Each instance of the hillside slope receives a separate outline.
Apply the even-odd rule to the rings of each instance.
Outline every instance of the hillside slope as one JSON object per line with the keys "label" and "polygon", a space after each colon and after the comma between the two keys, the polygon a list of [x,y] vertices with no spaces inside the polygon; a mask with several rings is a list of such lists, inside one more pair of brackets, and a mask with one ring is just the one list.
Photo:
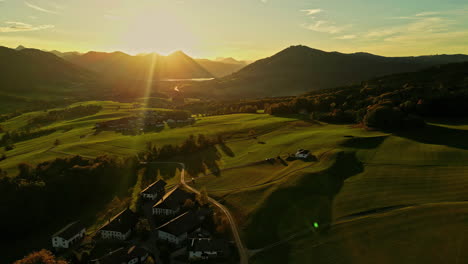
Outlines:
{"label": "hillside slope", "polygon": [[70,62],[83,67],[100,74],[108,78],[124,78],[140,80],[148,80],[149,78],[158,79],[182,79],[205,78],[210,78],[214,76],[200,65],[192,58],[180,51],[178,51],[166,56],[159,55],[154,53],[140,56],[133,56],[120,52],[107,53],[101,52],[89,52],[80,56],[72,56],[67,58]]}
{"label": "hillside slope", "polygon": [[62,103],[70,98],[81,98],[90,93],[82,92],[90,88],[86,88],[84,84],[95,77],[93,73],[89,71],[62,59],[51,53],[42,51],[35,49],[22,48],[12,49],[4,47],[0,47],[0,113],[13,111],[26,108],[36,109],[53,101]]}
{"label": "hillside slope", "polygon": [[468,55],[445,55],[414,57],[385,57],[364,53],[345,54],[337,52],[327,52],[310,48],[305,46],[292,46],[270,57],[258,61],[229,76],[201,84],[191,89],[200,91],[207,90],[220,96],[256,97],[296,95],[308,91],[336,87],[356,83],[379,76],[396,73],[416,71],[433,65],[457,62],[468,61]]}
{"label": "hillside slope", "polygon": [[89,72],[58,57],[50,53],[34,49],[18,49],[16,50],[4,47],[0,47],[0,83],[2,91],[8,90],[17,91],[17,89],[28,89],[35,86],[58,85],[76,83],[82,82],[92,75]]}

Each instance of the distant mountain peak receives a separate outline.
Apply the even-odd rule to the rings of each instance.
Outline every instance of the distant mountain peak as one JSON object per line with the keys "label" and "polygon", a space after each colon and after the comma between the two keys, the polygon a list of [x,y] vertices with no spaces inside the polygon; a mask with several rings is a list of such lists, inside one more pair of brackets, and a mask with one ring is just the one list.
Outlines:
{"label": "distant mountain peak", "polygon": [[168,57],[190,57],[187,54],[180,50],[178,50],[168,55]]}

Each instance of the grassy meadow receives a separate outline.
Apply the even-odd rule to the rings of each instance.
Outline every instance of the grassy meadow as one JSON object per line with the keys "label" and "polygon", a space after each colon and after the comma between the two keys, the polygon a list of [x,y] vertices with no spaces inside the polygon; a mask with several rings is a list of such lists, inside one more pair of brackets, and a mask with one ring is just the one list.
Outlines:
{"label": "grassy meadow", "polygon": [[[16,143],[14,149],[6,152],[7,159],[0,162],[0,168],[7,170],[12,177],[16,171],[16,165],[21,162],[35,163],[69,155],[81,155],[85,157],[95,157],[100,155],[129,156],[145,149],[147,141],[157,145],[180,143],[191,134],[204,134],[208,136],[224,135],[226,144],[218,146],[220,175],[201,175],[192,184],[198,188],[205,188],[211,196],[218,198],[231,210],[241,228],[244,243],[254,254],[251,263],[413,263],[417,260],[427,263],[461,263],[468,258],[468,242],[465,238],[468,234],[468,168],[468,147],[463,140],[468,133],[468,122],[448,123],[432,122],[424,129],[409,133],[390,134],[377,131],[368,131],[355,126],[328,124],[304,120],[297,117],[275,117],[264,114],[239,114],[204,117],[197,117],[196,124],[175,128],[166,127],[161,131],[129,136],[109,131],[96,134],[93,128],[95,123],[127,116],[144,109],[133,109],[132,104],[109,102],[86,102],[80,104],[100,104],[104,109],[95,115],[48,124],[40,129],[56,128],[55,133]],[[300,148],[309,149],[317,159],[309,161],[282,161],[277,159],[270,163],[264,159],[280,156],[284,159]],[[0,124],[6,130],[19,129],[27,125],[29,120],[43,112],[32,112],[14,118]],[[57,138],[62,144],[53,146]],[[169,184],[175,184],[178,179],[173,179]],[[318,223],[318,228],[313,228],[313,223]]]}

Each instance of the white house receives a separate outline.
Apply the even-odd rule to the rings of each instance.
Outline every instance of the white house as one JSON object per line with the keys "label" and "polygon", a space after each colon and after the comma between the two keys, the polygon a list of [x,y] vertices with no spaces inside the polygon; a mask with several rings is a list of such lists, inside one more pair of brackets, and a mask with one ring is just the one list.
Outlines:
{"label": "white house", "polygon": [[162,180],[158,180],[150,185],[139,193],[144,198],[153,200],[160,199],[165,193],[165,187],[167,183],[166,182]]}
{"label": "white house", "polygon": [[130,209],[126,209],[115,216],[111,219],[98,230],[102,238],[104,239],[127,240],[130,236],[137,222],[137,218],[135,214]]}
{"label": "white house", "polygon": [[56,249],[66,249],[70,247],[77,242],[84,238],[86,230],[85,226],[83,225],[78,221],[71,223],[66,226],[52,236],[52,246]]}
{"label": "white house", "polygon": [[179,213],[186,200],[195,200],[195,194],[187,192],[181,189],[177,186],[165,194],[162,199],[157,202],[153,205],[152,211],[153,215],[166,216],[170,216]]}
{"label": "white house", "polygon": [[132,246],[128,248],[122,247],[109,253],[98,259],[90,261],[91,263],[98,264],[135,264],[144,263],[150,254],[144,249],[136,246]]}
{"label": "white house", "polygon": [[201,226],[204,221],[208,215],[212,211],[201,209],[197,211],[189,211],[175,218],[164,224],[156,229],[158,238],[160,240],[166,241],[177,246],[181,245],[188,238],[188,234],[197,231],[201,231]]}
{"label": "white house", "polygon": [[310,151],[308,150],[300,149],[296,152],[295,156],[296,158],[301,159],[306,159],[310,157],[311,155]]}
{"label": "white house", "polygon": [[194,238],[190,240],[187,248],[188,252],[189,260],[212,259],[227,256],[229,248],[227,244],[224,240],[219,239],[205,238]]}

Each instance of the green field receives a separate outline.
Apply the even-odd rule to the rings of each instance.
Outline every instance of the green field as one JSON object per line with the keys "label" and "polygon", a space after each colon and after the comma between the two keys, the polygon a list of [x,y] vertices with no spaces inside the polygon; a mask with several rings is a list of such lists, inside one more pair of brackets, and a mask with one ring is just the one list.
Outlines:
{"label": "green field", "polygon": [[[273,118],[266,115],[243,114],[228,116],[218,116],[198,118],[196,123],[190,126],[171,129],[167,127],[159,133],[147,133],[136,136],[107,131],[94,135],[94,125],[98,122],[115,119],[128,116],[137,111],[148,110],[144,108],[132,109],[130,104],[126,104],[111,102],[87,102],[79,104],[98,104],[104,107],[102,111],[94,115],[72,120],[57,122],[41,128],[42,129],[56,128],[57,132],[34,139],[16,143],[13,150],[5,152],[8,158],[0,163],[0,168],[7,170],[11,174],[15,173],[17,163],[28,161],[28,163],[35,164],[39,162],[66,155],[81,155],[85,157],[95,157],[101,155],[130,156],[145,149],[147,142],[152,142],[158,146],[165,144],[177,144],[183,141],[191,134],[197,135],[201,133],[214,137],[218,134],[225,134],[231,140],[241,140],[245,138],[250,130],[255,128],[258,132],[274,130],[286,123],[296,120],[291,118]],[[43,112],[34,112],[21,115],[0,124],[6,130],[18,129],[25,126],[30,119]],[[57,139],[62,143],[55,148],[53,143]],[[120,105],[120,111],[115,109]]]}
{"label": "green field", "polygon": [[[206,188],[210,195],[219,199],[231,210],[242,230],[243,241],[253,254],[251,263],[415,263],[466,263],[468,248],[468,216],[468,147],[466,142],[468,123],[461,120],[443,123],[433,120],[425,130],[394,134],[370,131],[348,125],[334,125],[302,120],[295,117],[274,117],[263,114],[240,114],[197,118],[197,122],[193,125],[133,136],[112,132],[103,132],[96,135],[93,129],[94,123],[128,116],[143,109],[132,109],[132,105],[113,102],[85,102],[89,104],[100,104],[105,108],[95,115],[51,124],[41,129],[56,128],[58,132],[16,144],[13,150],[6,152],[8,158],[0,163],[0,168],[5,169],[13,176],[18,163],[26,161],[33,164],[58,157],[77,154],[87,157],[103,155],[128,156],[145,149],[147,141],[159,145],[180,143],[191,134],[224,135],[227,144],[217,147],[221,156],[219,161],[220,175],[200,175],[193,184],[198,188]],[[267,163],[265,159],[280,156],[284,159],[299,148],[310,149],[317,159],[310,161],[294,161]],[[0,124],[5,129],[17,129],[26,125],[29,119],[42,113],[35,112],[22,115]],[[58,138],[62,143],[54,148],[53,143]],[[314,228],[312,223],[317,223],[320,228]]]}
{"label": "green field", "polygon": [[[464,135],[465,126],[459,124],[455,126],[440,125],[449,128],[447,135],[442,134],[421,136],[421,142],[413,135],[389,135],[376,132],[369,132],[347,126],[325,125],[306,127],[283,127],[262,137],[267,145],[228,143],[231,149],[240,151],[240,157],[224,158],[236,165],[243,164],[239,160],[248,160],[247,155],[257,158],[289,153],[300,147],[312,150],[319,158],[318,162],[305,163],[301,161],[290,162],[287,167],[280,164],[262,164],[223,171],[220,177],[210,176],[197,180],[195,186],[206,188],[211,195],[218,197],[234,212],[243,230],[244,241],[249,249],[259,249],[305,231],[305,234],[253,256],[253,263],[365,263],[379,259],[379,263],[413,263],[419,256],[427,263],[440,263],[444,256],[456,256],[444,263],[463,263],[463,254],[468,248],[468,243],[461,238],[468,233],[468,217],[464,216],[468,208],[468,175],[468,151],[462,142],[458,147],[454,135]],[[324,229],[314,230],[311,225],[316,222],[326,225]],[[352,171],[360,162],[363,168]],[[439,251],[434,251],[438,244],[442,245]],[[348,155],[337,155],[341,151]],[[456,241],[451,241],[450,237],[455,237]]]}

